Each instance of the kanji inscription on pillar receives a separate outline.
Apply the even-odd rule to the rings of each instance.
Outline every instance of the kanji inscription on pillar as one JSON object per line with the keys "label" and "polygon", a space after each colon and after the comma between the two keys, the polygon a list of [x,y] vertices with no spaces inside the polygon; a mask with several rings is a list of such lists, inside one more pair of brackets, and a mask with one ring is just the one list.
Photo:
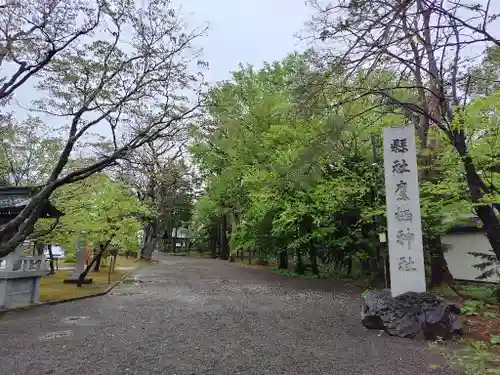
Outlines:
{"label": "kanji inscription on pillar", "polygon": [[409,291],[418,292],[426,292],[421,220],[417,164],[416,153],[415,132],[413,126],[402,126],[404,127],[385,128],[383,133],[384,141],[384,162],[387,214],[388,237],[391,283],[391,292],[394,297]]}

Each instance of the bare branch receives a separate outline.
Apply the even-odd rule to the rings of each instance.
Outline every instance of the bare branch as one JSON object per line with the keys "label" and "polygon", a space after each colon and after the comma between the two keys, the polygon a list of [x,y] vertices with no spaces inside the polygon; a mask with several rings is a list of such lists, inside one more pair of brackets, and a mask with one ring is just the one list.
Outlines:
{"label": "bare branch", "polygon": [[[54,114],[67,119],[67,137],[55,163],[51,165],[50,175],[40,186],[40,190],[16,218],[0,228],[0,257],[9,252],[32,231],[41,209],[54,190],[64,185],[85,179],[94,174],[117,164],[118,160],[128,157],[137,150],[156,140],[173,141],[179,137],[187,123],[198,116],[204,84],[201,70],[205,65],[200,61],[200,71],[192,75],[190,65],[200,54],[192,45],[193,40],[204,33],[204,29],[189,32],[177,13],[161,0],[148,0],[139,7],[133,1],[117,0],[101,7],[98,19],[99,39],[95,38],[87,44],[78,44],[75,38],[67,37],[64,43],[69,43],[44,65],[36,65],[43,74],[37,88],[43,92],[43,99],[35,103],[38,110]],[[111,126],[112,149],[103,147],[99,157],[89,161],[85,166],[70,167],[68,163],[73,152],[84,145],[92,129],[104,124]],[[124,42],[120,37],[120,31],[123,27],[132,32]],[[45,28],[46,32],[58,27],[49,19]],[[67,3],[65,9],[76,12],[71,3]],[[22,61],[20,52],[17,60]],[[50,42],[55,44],[54,37]]]}

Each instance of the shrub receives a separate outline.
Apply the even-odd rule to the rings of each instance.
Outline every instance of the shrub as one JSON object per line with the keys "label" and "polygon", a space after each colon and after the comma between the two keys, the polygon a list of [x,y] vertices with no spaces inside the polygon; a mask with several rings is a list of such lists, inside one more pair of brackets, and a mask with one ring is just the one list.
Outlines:
{"label": "shrub", "polygon": [[65,263],[67,263],[74,264],[76,261],[76,254],[67,253],[64,259]]}

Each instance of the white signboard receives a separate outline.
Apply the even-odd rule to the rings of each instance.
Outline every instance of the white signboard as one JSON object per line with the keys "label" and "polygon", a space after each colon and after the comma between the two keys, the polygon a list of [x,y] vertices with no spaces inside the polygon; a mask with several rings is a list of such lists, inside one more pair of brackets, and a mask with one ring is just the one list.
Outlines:
{"label": "white signboard", "polygon": [[384,129],[384,161],[387,213],[389,256],[390,260],[391,292],[393,297],[410,291],[417,292],[426,292],[426,287],[423,249],[417,164],[416,155],[415,132],[413,125],[401,127]]}

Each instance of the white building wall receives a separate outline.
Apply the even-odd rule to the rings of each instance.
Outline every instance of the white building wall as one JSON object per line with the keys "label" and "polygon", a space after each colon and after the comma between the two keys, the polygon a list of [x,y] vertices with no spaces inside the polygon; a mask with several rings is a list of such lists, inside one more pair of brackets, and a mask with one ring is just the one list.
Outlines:
{"label": "white building wall", "polygon": [[[443,243],[452,247],[444,253],[450,271],[455,279],[477,281],[476,277],[483,273],[472,266],[483,261],[467,253],[470,252],[474,252],[487,253],[491,254],[490,250],[491,246],[484,233],[478,232],[473,233],[452,233],[443,237]],[[497,282],[499,281],[499,277],[494,277],[481,281]]]}
{"label": "white building wall", "polygon": [[176,232],[176,228],[173,229],[172,232],[171,236],[173,237],[182,238],[189,238],[189,234],[187,230],[187,229],[180,227],[181,228],[177,228],[177,234]]}

